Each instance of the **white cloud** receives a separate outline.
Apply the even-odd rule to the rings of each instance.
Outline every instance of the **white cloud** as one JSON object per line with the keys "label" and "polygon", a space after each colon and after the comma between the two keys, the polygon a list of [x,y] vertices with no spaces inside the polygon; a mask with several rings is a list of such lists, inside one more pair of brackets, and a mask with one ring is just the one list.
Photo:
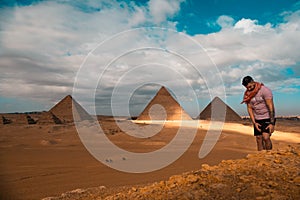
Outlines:
{"label": "white cloud", "polygon": [[135,6],[134,7],[135,12],[132,15],[132,16],[129,21],[130,26],[133,27],[143,23],[147,21],[147,11],[145,10],[146,9],[141,7]]}
{"label": "white cloud", "polygon": [[153,21],[158,24],[165,21],[170,17],[177,13],[180,9],[180,4],[185,0],[150,0],[148,4],[149,6],[149,11],[152,17],[153,17]]}
{"label": "white cloud", "polygon": [[244,18],[240,20],[234,25],[234,29],[242,30],[243,32],[244,33],[259,32],[261,27],[262,26],[258,26],[257,23],[258,21],[257,20],[245,19]]}
{"label": "white cloud", "polygon": [[219,16],[217,20],[217,23],[220,27],[221,25],[221,28],[229,28],[233,26],[235,20],[231,17],[226,15],[221,15],[223,16]]}
{"label": "white cloud", "polygon": [[257,20],[243,19],[235,23],[236,24],[231,28],[223,29],[219,32],[206,35],[199,35],[195,37],[208,51],[218,66],[235,65],[241,62],[254,61],[258,61],[271,63],[282,66],[293,65],[299,62],[298,52],[300,51],[300,46],[297,38],[300,34],[300,29],[295,27],[300,23],[300,16],[296,17],[294,16],[292,21],[288,21],[276,27],[272,27],[270,24],[262,25],[257,24]]}

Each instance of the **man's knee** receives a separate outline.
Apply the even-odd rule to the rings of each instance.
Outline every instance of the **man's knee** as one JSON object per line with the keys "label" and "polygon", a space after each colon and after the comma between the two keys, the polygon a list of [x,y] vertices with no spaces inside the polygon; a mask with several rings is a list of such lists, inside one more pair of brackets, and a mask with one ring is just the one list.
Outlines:
{"label": "man's knee", "polygon": [[256,141],[259,141],[257,142],[262,141],[263,137],[262,135],[258,135],[257,137],[256,135]]}
{"label": "man's knee", "polygon": [[263,133],[262,136],[263,140],[266,141],[270,140],[270,134],[268,133]]}

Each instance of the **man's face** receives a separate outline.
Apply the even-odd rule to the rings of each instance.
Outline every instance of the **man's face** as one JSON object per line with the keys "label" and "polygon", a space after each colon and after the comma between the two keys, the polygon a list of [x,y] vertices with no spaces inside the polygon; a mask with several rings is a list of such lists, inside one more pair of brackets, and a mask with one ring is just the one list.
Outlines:
{"label": "man's face", "polygon": [[254,90],[255,86],[255,82],[253,81],[249,83],[248,84],[246,87],[248,91],[250,91]]}

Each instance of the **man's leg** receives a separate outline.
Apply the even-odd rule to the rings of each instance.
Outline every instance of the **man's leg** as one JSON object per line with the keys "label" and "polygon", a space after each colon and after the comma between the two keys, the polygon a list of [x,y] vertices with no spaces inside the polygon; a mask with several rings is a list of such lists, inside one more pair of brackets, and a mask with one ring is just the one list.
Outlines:
{"label": "man's leg", "polygon": [[261,135],[257,135],[256,138],[257,146],[257,150],[260,151],[264,149],[263,142],[263,136]]}
{"label": "man's leg", "polygon": [[263,151],[264,150],[266,150],[266,144],[264,139],[262,138]]}
{"label": "man's leg", "polygon": [[265,149],[267,150],[271,150],[272,148],[272,143],[270,138],[270,134],[265,132],[263,132],[262,137],[263,135],[263,140],[265,144]]}

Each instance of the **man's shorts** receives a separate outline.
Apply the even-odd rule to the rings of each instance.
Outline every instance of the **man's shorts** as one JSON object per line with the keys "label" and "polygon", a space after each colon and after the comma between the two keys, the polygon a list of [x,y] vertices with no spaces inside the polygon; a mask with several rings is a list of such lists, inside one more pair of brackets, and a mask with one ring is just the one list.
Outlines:
{"label": "man's shorts", "polygon": [[258,122],[261,126],[260,127],[261,131],[257,130],[255,126],[254,127],[254,136],[262,135],[263,132],[268,133],[270,132],[268,128],[267,130],[267,127],[270,123],[270,119],[264,119],[260,120],[255,120],[257,124]]}

